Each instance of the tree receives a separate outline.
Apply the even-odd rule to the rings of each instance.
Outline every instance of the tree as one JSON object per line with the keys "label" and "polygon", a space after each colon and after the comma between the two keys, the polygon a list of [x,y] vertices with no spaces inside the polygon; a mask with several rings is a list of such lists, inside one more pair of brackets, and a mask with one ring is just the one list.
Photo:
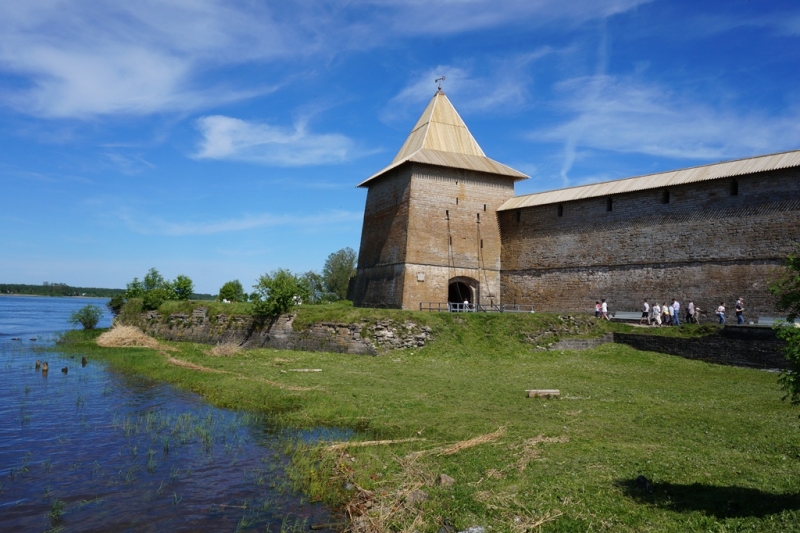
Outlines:
{"label": "tree", "polygon": [[355,251],[351,247],[347,247],[329,255],[324,265],[322,275],[327,292],[334,294],[337,299],[346,299],[349,282],[351,278],[355,276],[356,272],[356,262],[357,256]]}
{"label": "tree", "polygon": [[228,281],[220,288],[217,300],[221,301],[226,300],[232,302],[245,302],[248,298],[244,292],[243,287],[240,281],[237,278],[236,280]]}
{"label": "tree", "polygon": [[[790,367],[782,372],[778,380],[780,385],[787,393],[783,400],[788,398],[792,404],[800,404],[800,328],[782,324],[775,326],[777,336],[786,342],[784,350],[785,357]],[[780,311],[788,311],[787,322],[791,323],[800,313],[800,255],[790,253],[785,263],[785,269],[780,277],[770,285],[770,291],[778,297],[777,306]]]}
{"label": "tree", "polygon": [[253,306],[253,314],[257,316],[277,316],[289,310],[293,305],[302,303],[303,300],[307,300],[309,296],[308,290],[304,283],[287,269],[279,269],[270,273],[260,276],[256,285],[254,285],[256,300]]}
{"label": "tree", "polygon": [[175,295],[175,299],[180,300],[188,300],[191,295],[194,291],[193,282],[188,276],[182,275],[178,275],[172,284],[172,287]]}
{"label": "tree", "polygon": [[309,271],[300,276],[300,280],[309,294],[308,299],[309,303],[318,303],[324,300],[325,294],[325,287],[323,277],[318,273],[313,271]]}
{"label": "tree", "polygon": [[89,304],[72,313],[68,320],[71,324],[76,325],[81,324],[85,330],[94,329],[98,323],[103,314],[103,309],[93,304]]}
{"label": "tree", "polygon": [[138,278],[127,284],[127,289],[125,293],[125,299],[140,298],[143,302],[143,310],[150,310],[158,309],[163,302],[169,300],[188,300],[194,289],[192,280],[188,276],[178,275],[174,281],[167,281],[155,268],[151,268],[141,282]]}

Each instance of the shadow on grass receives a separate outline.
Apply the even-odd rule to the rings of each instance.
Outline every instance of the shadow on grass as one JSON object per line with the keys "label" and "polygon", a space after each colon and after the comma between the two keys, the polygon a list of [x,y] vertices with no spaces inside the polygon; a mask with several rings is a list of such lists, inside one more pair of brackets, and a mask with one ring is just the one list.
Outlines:
{"label": "shadow on grass", "polygon": [[637,502],[679,512],[689,512],[698,511],[720,518],[753,517],[759,518],[789,510],[800,510],[800,494],[775,494],[755,489],[733,486],[717,486],[702,484],[644,483],[639,479],[618,480],[617,484],[627,496]]}

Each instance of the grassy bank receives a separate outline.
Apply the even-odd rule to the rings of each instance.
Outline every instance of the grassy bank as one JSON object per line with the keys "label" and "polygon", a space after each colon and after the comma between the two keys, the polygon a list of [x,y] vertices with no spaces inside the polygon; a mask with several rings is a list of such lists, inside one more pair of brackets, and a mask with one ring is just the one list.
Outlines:
{"label": "grassy bank", "polygon": [[[717,366],[610,344],[584,352],[537,352],[527,340],[561,320],[555,316],[412,314],[417,322],[433,326],[436,339],[423,349],[393,352],[379,357],[267,350],[243,351],[229,357],[213,357],[208,346],[173,343],[170,350],[98,348],[89,334],[74,334],[62,348],[106,360],[121,370],[148,375],[200,393],[217,405],[269,413],[275,423],[291,427],[335,426],[358,429],[356,441],[394,441],[362,445],[313,447],[295,443],[292,476],[311,495],[349,508],[361,529],[434,531],[451,522],[457,531],[473,525],[492,526],[492,531],[800,531],[800,423],[797,409],[781,401],[775,374],[749,369]],[[560,388],[560,400],[526,398],[525,389]],[[435,482],[442,473],[456,480],[451,486]],[[588,334],[576,325],[574,334]],[[397,319],[399,312],[384,311]]]}

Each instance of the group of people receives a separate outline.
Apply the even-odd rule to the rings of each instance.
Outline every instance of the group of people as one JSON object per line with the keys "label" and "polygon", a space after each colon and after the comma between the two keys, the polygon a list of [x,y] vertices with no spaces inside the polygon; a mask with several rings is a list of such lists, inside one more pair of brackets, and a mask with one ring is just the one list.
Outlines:
{"label": "group of people", "polygon": [[[656,301],[651,307],[645,298],[642,303],[642,316],[639,323],[641,324],[645,323],[659,327],[663,325],[670,326],[681,326],[681,318],[680,314],[681,308],[681,304],[674,298],[670,304],[664,303],[660,305]],[[686,306],[685,323],[698,323],[697,317],[700,310],[694,303],[691,298]]]}
{"label": "group of people", "polygon": [[[739,297],[736,301],[734,309],[737,320],[737,324],[744,324],[743,312],[744,310],[744,302],[743,298]],[[725,318],[725,301],[721,302],[716,311],[717,317],[718,315],[719,323],[724,325],[726,323]]]}
{"label": "group of people", "polygon": [[[657,301],[651,307],[645,298],[642,302],[642,314],[639,324],[645,323],[659,327],[663,325],[670,326],[681,326],[681,315],[680,317],[681,304],[674,298],[670,304],[665,303],[660,306]],[[694,302],[690,299],[686,307],[685,319],[686,323],[698,323],[698,315],[701,309],[695,306]],[[738,324],[744,324],[744,319],[743,315],[744,307],[744,300],[740,296],[736,301],[735,308],[734,308]],[[601,317],[608,320],[607,311],[607,306],[604,299],[601,305],[598,301],[596,304],[596,317],[599,309]],[[721,302],[716,311],[720,324],[725,324],[725,302]]]}

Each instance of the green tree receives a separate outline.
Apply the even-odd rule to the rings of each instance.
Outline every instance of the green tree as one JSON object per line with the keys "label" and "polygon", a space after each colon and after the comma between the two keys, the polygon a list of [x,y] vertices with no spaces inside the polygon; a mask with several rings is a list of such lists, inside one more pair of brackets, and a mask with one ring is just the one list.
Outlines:
{"label": "green tree", "polygon": [[279,269],[269,274],[260,276],[256,285],[254,285],[256,299],[253,306],[253,314],[257,316],[277,316],[287,311],[294,305],[308,300],[309,294],[307,288],[300,278],[296,276],[286,269]]}
{"label": "green tree", "polygon": [[[800,328],[784,324],[775,326],[777,336],[786,342],[784,353],[789,366],[779,377],[779,383],[786,393],[784,399],[788,399],[794,404],[800,404]],[[779,310],[788,312],[787,322],[791,323],[800,313],[800,254],[790,254],[786,259],[785,268],[781,276],[770,285],[770,290],[778,297],[777,306]]]}
{"label": "green tree", "polygon": [[138,278],[127,284],[127,289],[125,293],[125,300],[142,299],[144,311],[158,309],[163,302],[169,300],[188,300],[193,291],[193,282],[188,276],[178,275],[174,281],[167,281],[155,268],[151,268],[140,282]]}
{"label": "green tree", "polygon": [[180,300],[188,300],[191,295],[194,291],[193,282],[188,276],[182,275],[178,275],[172,284],[171,284],[175,295],[175,299]]}
{"label": "green tree", "polygon": [[248,298],[243,289],[243,287],[240,281],[237,279],[225,283],[219,290],[218,301],[226,300],[232,302],[246,302]]}
{"label": "green tree", "polygon": [[305,287],[308,293],[308,303],[319,303],[324,300],[325,294],[325,287],[323,277],[318,273],[313,271],[309,271],[300,276],[300,281]]}
{"label": "green tree", "polygon": [[83,328],[87,330],[95,328],[103,314],[103,309],[93,304],[89,304],[72,313],[68,319],[69,323],[76,325],[80,324]]}
{"label": "green tree", "polygon": [[347,247],[329,255],[324,265],[322,275],[327,292],[335,295],[336,299],[346,299],[349,282],[352,277],[356,275],[356,266],[357,254],[352,248]]}

